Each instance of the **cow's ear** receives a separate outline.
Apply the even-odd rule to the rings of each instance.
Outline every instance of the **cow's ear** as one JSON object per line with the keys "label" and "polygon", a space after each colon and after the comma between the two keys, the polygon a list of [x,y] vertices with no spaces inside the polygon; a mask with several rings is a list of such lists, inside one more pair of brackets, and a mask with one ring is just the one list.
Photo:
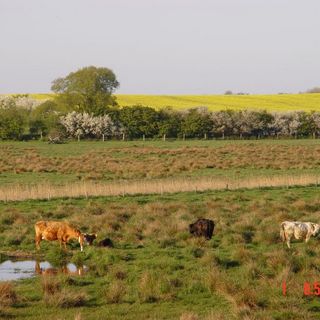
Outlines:
{"label": "cow's ear", "polygon": [[312,231],[314,232],[316,228],[316,224],[315,223],[311,223]]}

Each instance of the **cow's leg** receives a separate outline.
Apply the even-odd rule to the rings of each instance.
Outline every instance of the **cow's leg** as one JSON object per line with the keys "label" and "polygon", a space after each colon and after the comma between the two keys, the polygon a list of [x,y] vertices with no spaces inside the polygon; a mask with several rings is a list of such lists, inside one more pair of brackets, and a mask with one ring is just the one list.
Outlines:
{"label": "cow's leg", "polygon": [[292,248],[290,246],[291,236],[287,236],[287,241],[286,242],[289,249]]}
{"label": "cow's leg", "polygon": [[35,238],[36,249],[39,250],[40,250],[40,243],[42,239],[41,235],[36,235]]}
{"label": "cow's leg", "polygon": [[306,244],[310,239],[311,235],[307,235],[305,240]]}

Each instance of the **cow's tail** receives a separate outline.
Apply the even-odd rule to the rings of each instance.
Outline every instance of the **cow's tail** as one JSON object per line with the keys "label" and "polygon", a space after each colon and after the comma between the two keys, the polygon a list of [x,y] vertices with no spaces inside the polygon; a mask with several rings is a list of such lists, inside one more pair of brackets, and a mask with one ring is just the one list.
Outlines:
{"label": "cow's tail", "polygon": [[281,224],[280,233],[280,237],[283,242],[287,241],[286,235],[284,227],[284,223]]}

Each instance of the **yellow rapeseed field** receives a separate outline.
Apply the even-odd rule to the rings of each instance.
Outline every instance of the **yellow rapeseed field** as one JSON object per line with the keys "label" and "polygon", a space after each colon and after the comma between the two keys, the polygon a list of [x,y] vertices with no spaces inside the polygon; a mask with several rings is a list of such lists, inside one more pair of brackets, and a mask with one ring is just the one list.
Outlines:
{"label": "yellow rapeseed field", "polygon": [[[171,107],[178,110],[203,106],[207,107],[210,111],[214,111],[228,109],[238,110],[245,109],[253,109],[273,111],[289,111],[298,110],[311,111],[313,110],[320,111],[320,93],[318,94],[284,94],[262,95],[178,95],[144,95],[116,94],[117,100],[120,106],[130,106],[138,104],[152,107],[156,109],[160,109],[166,107]],[[30,94],[30,97],[44,101],[52,98],[54,94]]]}
{"label": "yellow rapeseed field", "polygon": [[280,111],[303,110],[307,111],[316,110],[320,111],[320,94],[279,94],[275,95],[117,95],[117,100],[120,106],[124,106],[137,104],[146,105],[159,109],[168,106],[172,107],[175,109],[184,109],[193,107],[206,106],[211,111],[227,109],[241,110],[242,109],[265,109],[271,111]]}

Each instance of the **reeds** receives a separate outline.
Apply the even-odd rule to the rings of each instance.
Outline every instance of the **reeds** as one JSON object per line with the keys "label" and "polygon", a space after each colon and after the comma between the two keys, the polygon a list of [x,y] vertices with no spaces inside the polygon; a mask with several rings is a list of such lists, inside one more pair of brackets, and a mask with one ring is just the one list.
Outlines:
{"label": "reeds", "polygon": [[8,282],[3,282],[1,283],[0,284],[0,307],[3,307],[10,306],[16,303],[18,299],[12,283]]}
{"label": "reeds", "polygon": [[13,185],[0,188],[0,201],[19,201],[31,199],[48,199],[70,197],[70,198],[85,197],[108,196],[120,196],[142,194],[158,194],[184,192],[199,192],[211,190],[224,190],[249,189],[269,187],[284,187],[297,186],[318,185],[320,180],[320,176],[307,174],[301,175],[285,175],[277,176],[245,178],[237,180],[236,179],[203,177],[199,178],[181,178],[163,179],[124,181],[104,183],[94,183],[89,181],[70,184],[66,184],[61,186],[46,184],[41,184],[29,186],[21,185]]}

